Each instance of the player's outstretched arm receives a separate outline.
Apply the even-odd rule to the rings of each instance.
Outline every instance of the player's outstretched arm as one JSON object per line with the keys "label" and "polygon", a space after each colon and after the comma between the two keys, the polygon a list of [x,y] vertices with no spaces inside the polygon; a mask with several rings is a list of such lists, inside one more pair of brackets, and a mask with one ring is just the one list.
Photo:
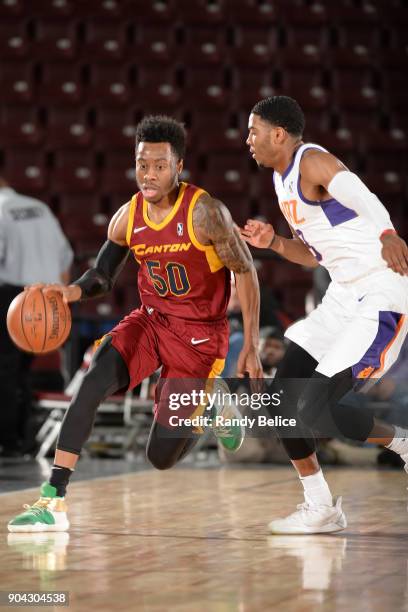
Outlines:
{"label": "player's outstretched arm", "polygon": [[100,297],[110,292],[127,259],[129,252],[126,240],[126,234],[129,209],[129,203],[121,207],[112,218],[108,228],[107,240],[101,248],[96,258],[94,266],[86,271],[79,279],[68,285],[50,284],[52,285],[37,284],[32,286],[41,288],[45,290],[54,290],[59,291],[66,302],[73,302],[86,299]]}
{"label": "player's outstretched arm", "polygon": [[293,239],[287,239],[276,234],[272,225],[258,220],[254,220],[250,219],[240,231],[242,237],[249,245],[259,248],[270,249],[289,261],[313,268],[318,266],[319,264],[312,253],[300,239],[293,235]]}
{"label": "player's outstretched arm", "polygon": [[408,247],[404,240],[398,236],[387,210],[376,195],[370,191],[357,175],[349,171],[336,157],[329,153],[315,150],[307,153],[302,159],[300,167],[302,179],[313,187],[320,186],[334,198],[349,208],[355,210],[359,216],[369,221],[371,225],[375,227],[382,245],[382,256],[390,268],[401,275],[408,275]]}
{"label": "player's outstretched arm", "polygon": [[226,206],[221,202],[205,194],[199,198],[194,208],[193,215],[193,225],[196,236],[204,244],[212,244],[223,264],[235,274],[237,292],[242,311],[244,328],[244,346],[238,359],[237,368],[237,376],[242,377],[247,371],[251,378],[262,378],[263,374],[258,352],[259,338],[259,316],[260,300],[258,279],[251,255],[248,248],[240,236],[238,229],[234,224],[230,213]]}

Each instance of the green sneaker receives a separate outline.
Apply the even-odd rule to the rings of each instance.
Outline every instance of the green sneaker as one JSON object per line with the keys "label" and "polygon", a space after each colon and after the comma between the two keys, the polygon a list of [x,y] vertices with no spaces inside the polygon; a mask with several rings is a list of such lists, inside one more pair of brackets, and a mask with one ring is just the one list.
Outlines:
{"label": "green sneaker", "polygon": [[221,378],[216,378],[212,393],[218,393],[221,397],[226,397],[226,401],[215,403],[211,410],[210,415],[212,422],[212,430],[215,436],[226,451],[235,452],[241,447],[245,437],[245,428],[242,422],[242,416],[235,404],[228,400],[228,395],[232,394],[225,381]]}
{"label": "green sneaker", "polygon": [[8,530],[11,532],[37,532],[50,531],[54,532],[65,531],[69,529],[69,523],[66,512],[66,506],[64,498],[56,496],[56,488],[52,486],[48,483],[44,482],[41,487],[40,491],[41,495],[40,499],[32,505],[24,504],[25,511],[12,519],[8,524]]}

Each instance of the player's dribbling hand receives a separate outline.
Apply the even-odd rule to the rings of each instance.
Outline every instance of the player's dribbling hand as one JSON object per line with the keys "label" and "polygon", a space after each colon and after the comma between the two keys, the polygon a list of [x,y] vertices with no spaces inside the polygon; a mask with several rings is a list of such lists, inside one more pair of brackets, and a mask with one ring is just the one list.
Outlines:
{"label": "player's dribbling hand", "polygon": [[36,284],[25,286],[23,290],[36,289],[40,289],[43,291],[56,291],[61,294],[63,299],[66,303],[78,301],[81,296],[81,289],[76,285],[70,285],[52,284],[36,283]]}
{"label": "player's dribbling hand", "polygon": [[240,228],[240,233],[243,239],[249,244],[258,248],[269,248],[275,235],[274,229],[272,225],[258,220],[249,219],[244,227],[245,228]]}
{"label": "player's dribbling hand", "polygon": [[405,241],[396,234],[385,234],[381,237],[382,249],[382,257],[393,271],[403,276],[408,275],[408,247]]}

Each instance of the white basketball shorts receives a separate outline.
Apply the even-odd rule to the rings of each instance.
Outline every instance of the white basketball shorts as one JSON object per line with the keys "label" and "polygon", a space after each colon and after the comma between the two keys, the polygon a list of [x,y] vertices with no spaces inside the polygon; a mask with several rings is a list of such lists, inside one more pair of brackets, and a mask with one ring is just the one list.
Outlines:
{"label": "white basketball shorts", "polygon": [[286,332],[285,336],[308,352],[318,363],[316,371],[329,377],[348,368],[352,368],[353,377],[362,379],[379,378],[388,371],[397,358],[408,332],[408,277],[403,277],[389,269],[371,275],[352,283],[331,283],[320,305],[305,318],[290,326]]}

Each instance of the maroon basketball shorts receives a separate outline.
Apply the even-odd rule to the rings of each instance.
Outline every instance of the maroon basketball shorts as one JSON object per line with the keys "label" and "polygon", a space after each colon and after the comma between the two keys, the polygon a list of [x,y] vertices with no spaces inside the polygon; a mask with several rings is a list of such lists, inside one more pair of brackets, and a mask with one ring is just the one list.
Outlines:
{"label": "maroon basketball shorts", "polygon": [[[166,425],[171,414],[168,407],[168,397],[209,388],[209,381],[220,375],[223,369],[228,348],[229,328],[227,319],[211,322],[190,321],[162,314],[155,310],[143,307],[133,311],[109,332],[113,347],[120,353],[128,368],[130,380],[129,389],[133,388],[161,367],[161,379],[157,387],[155,412],[161,423]],[[200,407],[195,403],[190,404],[186,401],[178,410],[179,417],[186,417],[200,413]]]}

